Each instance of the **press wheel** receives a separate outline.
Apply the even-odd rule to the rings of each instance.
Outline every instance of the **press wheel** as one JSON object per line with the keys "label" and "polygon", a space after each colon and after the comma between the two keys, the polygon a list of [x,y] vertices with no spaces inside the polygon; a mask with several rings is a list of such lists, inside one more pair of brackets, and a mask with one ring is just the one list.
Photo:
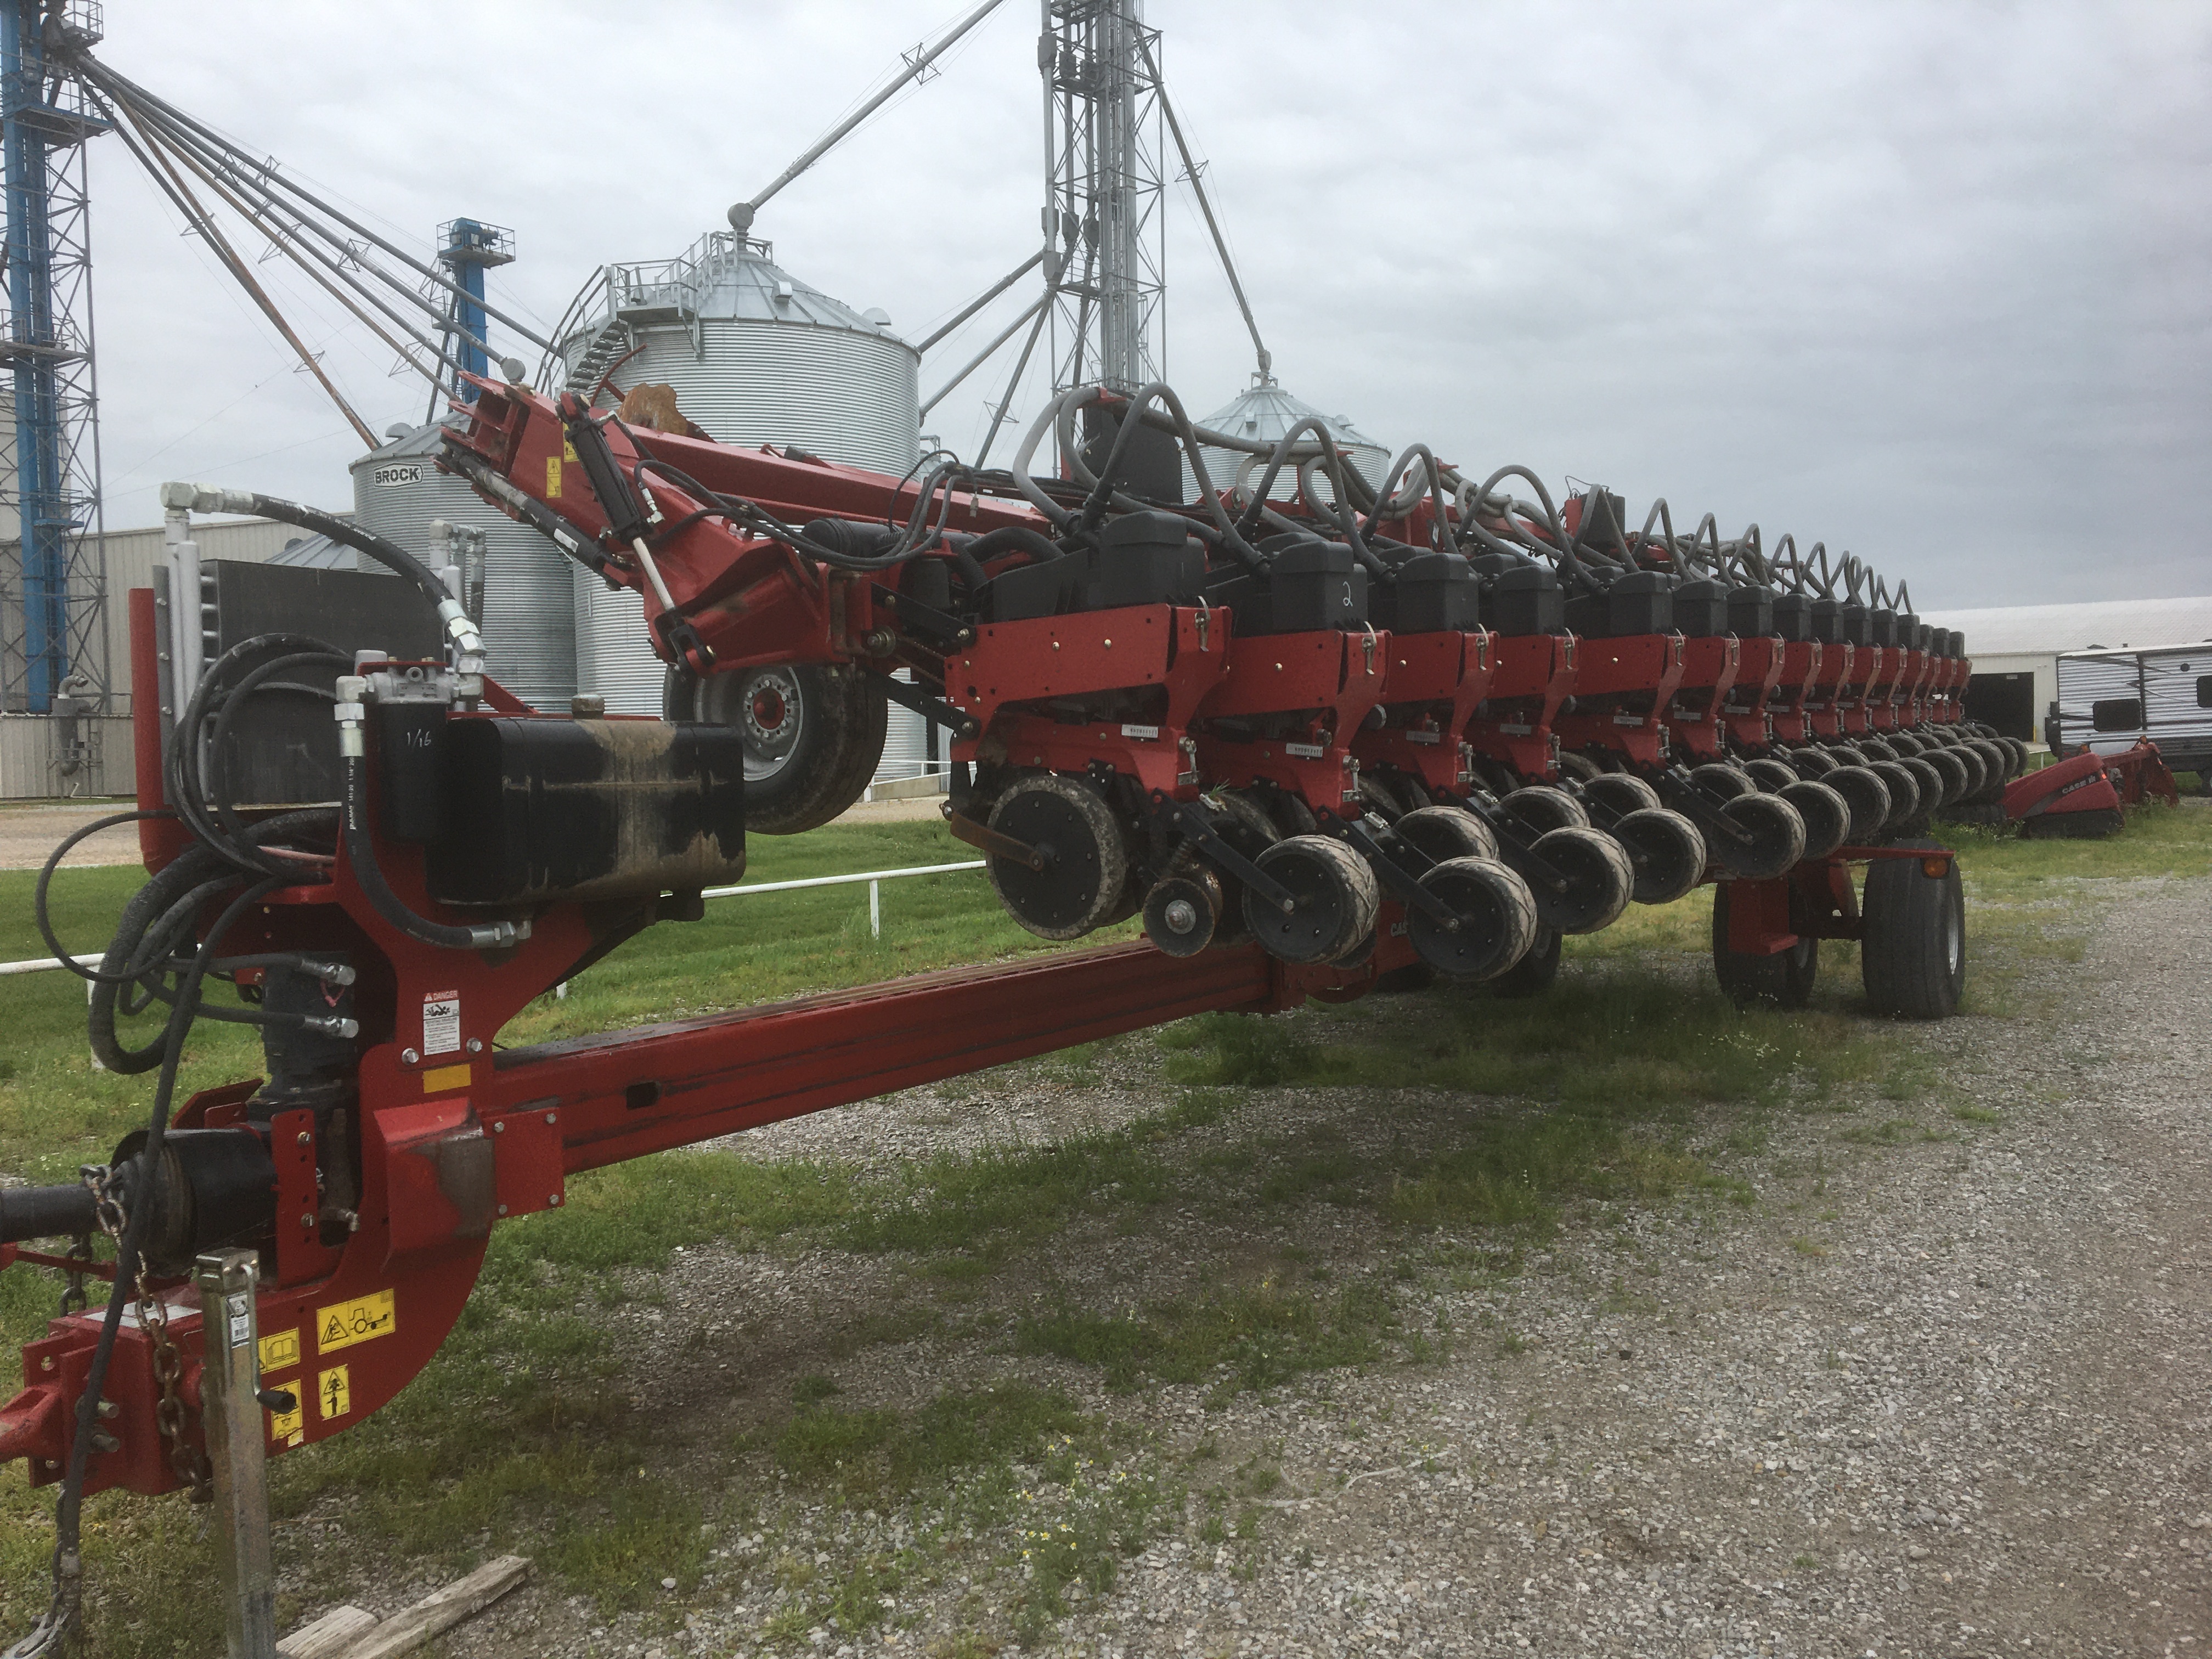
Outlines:
{"label": "press wheel", "polygon": [[1698,884],[1707,866],[1706,848],[1694,824],[1680,814],[1662,808],[1650,808],[1626,814],[1608,832],[1630,854],[1633,872],[1632,901],[1648,905],[1668,903],[1685,896]]}
{"label": "press wheel", "polygon": [[1747,838],[1740,842],[1729,836],[1716,835],[1714,850],[1720,862],[1736,877],[1763,879],[1781,876],[1795,866],[1804,854],[1807,827],[1792,805],[1777,797],[1750,793],[1724,804],[1721,811]]}
{"label": "press wheel", "polygon": [[1448,930],[1418,906],[1407,906],[1408,939],[1424,963],[1451,978],[1472,981],[1493,978],[1522,958],[1534,941],[1538,924],[1534,897],[1522,879],[1502,864],[1484,858],[1463,857],[1440,862],[1422,877],[1420,885],[1448,905],[1456,915],[1458,927]]}
{"label": "press wheel", "polygon": [[1535,842],[1534,854],[1564,878],[1564,890],[1555,891],[1540,878],[1531,877],[1529,884],[1536,901],[1539,920],[1544,927],[1562,933],[1581,934],[1598,932],[1618,919],[1632,899],[1635,878],[1634,868],[1621,844],[1611,837],[1590,829],[1570,826],[1551,830]]}
{"label": "press wheel", "polygon": [[1841,794],[1824,782],[1802,779],[1777,792],[1777,797],[1796,810],[1806,830],[1802,857],[1808,860],[1825,859],[1847,840],[1850,825],[1850,808]]}
{"label": "press wheel", "polygon": [[1799,778],[1796,770],[1781,761],[1769,758],[1755,758],[1744,763],[1742,770],[1759,789],[1766,793],[1778,794]]}
{"label": "press wheel", "polygon": [[1562,828],[1587,828],[1589,818],[1578,802],[1565,792],[1551,786],[1535,785],[1516,789],[1504,796],[1501,803],[1504,810],[1532,833],[1539,836]]}
{"label": "press wheel", "polygon": [[1888,786],[1879,775],[1863,765],[1838,767],[1820,781],[1844,798],[1850,813],[1848,839],[1852,844],[1869,845],[1878,840],[1891,815],[1892,803]]}
{"label": "press wheel", "polygon": [[1255,890],[1244,894],[1245,921],[1255,939],[1273,955],[1287,961],[1303,963],[1336,961],[1355,951],[1374,929],[1379,909],[1379,893],[1374,874],[1365,862],[1344,844],[1321,836],[1297,836],[1277,842],[1255,860],[1260,869],[1291,892],[1296,907],[1286,914]]}

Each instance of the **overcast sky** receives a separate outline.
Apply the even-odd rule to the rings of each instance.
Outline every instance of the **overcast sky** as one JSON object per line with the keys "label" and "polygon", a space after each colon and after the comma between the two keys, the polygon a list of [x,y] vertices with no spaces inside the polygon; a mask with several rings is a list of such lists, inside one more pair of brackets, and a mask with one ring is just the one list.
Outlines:
{"label": "overcast sky", "polygon": [[[1701,513],[1852,551],[1910,583],[1918,607],[2212,592],[2199,527],[2212,465],[2212,4],[1527,2],[1510,0],[1149,0],[1167,74],[1285,387],[1394,447],[1418,439],[1474,472],[1519,460],[1545,477],[1603,480],[1642,509],[1662,494],[1685,528]],[[775,174],[915,45],[967,9],[943,0],[579,3],[106,1],[108,63],[428,249],[434,224],[461,214],[512,227],[521,254],[494,290],[548,323],[596,264],[677,254]],[[110,526],[155,522],[157,483],[183,477],[345,506],[357,438],[110,138],[94,144],[94,246]],[[1009,0],[945,64],[764,210],[757,227],[793,275],[918,337],[1031,250],[1041,195],[1036,0]],[[1168,374],[1195,414],[1219,406],[1249,381],[1251,353],[1185,188],[1169,204]],[[422,416],[428,389],[273,264],[263,266],[372,426]],[[979,380],[930,422],[949,443],[973,447],[987,392]],[[995,331],[980,328],[924,363],[926,391]]]}

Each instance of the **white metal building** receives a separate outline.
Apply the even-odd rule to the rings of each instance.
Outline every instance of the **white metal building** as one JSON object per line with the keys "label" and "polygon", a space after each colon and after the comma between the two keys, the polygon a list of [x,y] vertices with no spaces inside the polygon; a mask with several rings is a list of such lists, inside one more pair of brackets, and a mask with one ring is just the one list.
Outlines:
{"label": "white metal building", "polygon": [[2043,716],[2057,696],[2057,657],[2063,651],[2212,642],[2212,595],[2149,600],[2122,600],[1923,612],[1923,622],[1961,633],[1973,668],[1966,704],[1970,717],[1987,720],[2005,734],[2039,744]]}
{"label": "white metal building", "polygon": [[[104,643],[110,693],[106,714],[83,716],[81,740],[73,743],[52,715],[0,711],[0,799],[128,795],[136,789],[131,731],[128,592],[152,586],[153,572],[164,558],[164,530],[155,526],[108,532],[105,538],[106,593]],[[204,559],[258,562],[276,556],[307,533],[293,526],[263,518],[194,520],[193,533]],[[21,563],[20,543],[0,541],[0,581]]]}

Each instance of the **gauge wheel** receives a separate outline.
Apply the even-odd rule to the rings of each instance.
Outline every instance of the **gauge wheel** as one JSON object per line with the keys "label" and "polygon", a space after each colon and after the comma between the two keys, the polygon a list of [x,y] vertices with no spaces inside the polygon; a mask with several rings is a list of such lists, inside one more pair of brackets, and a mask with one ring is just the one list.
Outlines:
{"label": "gauge wheel", "polygon": [[1513,790],[1500,802],[1504,810],[1532,834],[1540,836],[1553,830],[1589,827],[1589,817],[1579,803],[1564,791],[1547,785],[1533,785]]}
{"label": "gauge wheel", "polygon": [[1707,763],[1691,769],[1690,778],[1710,799],[1724,802],[1754,793],[1758,787],[1741,769],[1720,763]]}
{"label": "gauge wheel", "polygon": [[1662,804],[1656,791],[1646,781],[1628,773],[1608,773],[1592,779],[1583,785],[1583,796],[1619,816],[1659,808]]}
{"label": "gauge wheel", "polygon": [[1462,858],[1496,859],[1498,851],[1495,838],[1486,823],[1474,814],[1455,807],[1430,805],[1406,814],[1393,827],[1396,834],[1435,864]]}
{"label": "gauge wheel", "polygon": [[1042,854],[1043,867],[1036,871],[1008,856],[993,854],[986,859],[989,878],[1006,910],[1024,927],[1043,939],[1064,940],[1080,937],[1108,921],[1124,902],[1129,866],[1123,833],[1102,793],[1084,780],[1034,772],[1018,779],[1000,796],[990,814],[989,828]]}
{"label": "gauge wheel", "polygon": [[744,826],[750,832],[775,835],[796,834],[830,822],[862,798],[880,763],[888,724],[887,699],[857,668],[781,663],[698,678],[670,672],[664,685],[664,714],[668,720],[736,726],[740,733],[744,773]]}

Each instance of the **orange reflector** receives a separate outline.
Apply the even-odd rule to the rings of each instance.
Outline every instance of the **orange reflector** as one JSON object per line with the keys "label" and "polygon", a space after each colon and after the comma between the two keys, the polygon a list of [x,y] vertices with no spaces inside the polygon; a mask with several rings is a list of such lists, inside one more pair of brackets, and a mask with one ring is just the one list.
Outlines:
{"label": "orange reflector", "polygon": [[1923,858],[1920,862],[1923,875],[1930,878],[1942,879],[1950,872],[1952,860],[1948,856]]}

